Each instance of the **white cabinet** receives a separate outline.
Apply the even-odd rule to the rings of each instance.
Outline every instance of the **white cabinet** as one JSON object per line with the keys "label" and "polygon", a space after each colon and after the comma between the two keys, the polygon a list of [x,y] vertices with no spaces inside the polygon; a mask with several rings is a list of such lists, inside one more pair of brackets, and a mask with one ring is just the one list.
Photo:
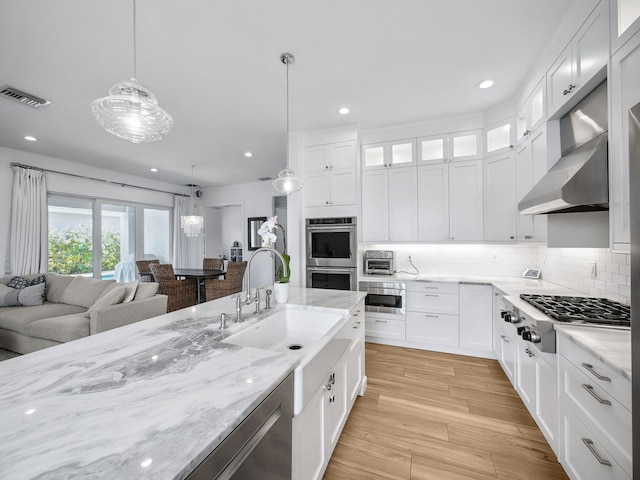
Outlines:
{"label": "white cabinet", "polygon": [[355,141],[349,141],[311,147],[307,147],[305,153],[305,202],[307,207],[339,205],[352,205],[357,203],[356,151]]}
{"label": "white cabinet", "polygon": [[630,203],[629,190],[629,115],[628,110],[640,101],[640,50],[640,32],[632,37],[612,58],[611,69],[611,74],[608,84],[610,93],[611,111],[609,130],[610,134],[609,145],[610,152],[609,161],[609,189],[611,244],[613,249],[619,251],[629,251],[630,235],[629,227],[630,219],[629,207]]}
{"label": "white cabinet", "polygon": [[532,344],[517,337],[516,342],[516,390],[551,447],[556,453],[558,446],[558,388],[557,383],[558,377],[555,354],[545,354],[536,349]]}
{"label": "white cabinet", "polygon": [[632,445],[631,382],[598,358],[575,343],[561,332],[558,336],[559,374],[561,418],[560,427],[560,461],[572,477],[580,480],[594,478],[602,479],[617,478],[631,478],[633,460]]}
{"label": "white cabinet", "polygon": [[[544,175],[548,169],[548,158],[547,125],[543,122],[537,129],[527,135],[526,139],[517,147],[516,154],[516,209],[518,203]],[[547,220],[546,215],[524,215],[517,213],[517,241],[547,241]]]}
{"label": "white cabinet", "polygon": [[402,167],[404,168],[375,169],[362,172],[362,209],[363,225],[362,229],[363,241],[416,241],[418,237],[417,210],[417,182],[416,167]]}
{"label": "white cabinet", "polygon": [[547,108],[550,116],[559,112],[582,88],[598,75],[603,80],[607,73],[602,71],[607,64],[609,56],[609,22],[608,1],[603,0],[587,19],[567,46],[547,72]]}
{"label": "white cabinet", "polygon": [[400,342],[406,340],[406,323],[405,318],[401,318],[397,315],[384,313],[370,312],[366,316],[366,327],[365,334],[368,341],[387,341]]}
{"label": "white cabinet", "polygon": [[451,164],[449,170],[449,194],[450,216],[450,240],[461,241],[483,241],[483,205],[482,182],[482,160],[476,161],[456,162]]}
{"label": "white cabinet", "polygon": [[459,284],[459,347],[490,352],[492,350],[493,328],[493,288],[489,285]]}
{"label": "white cabinet", "polygon": [[534,89],[519,109],[516,116],[516,141],[518,145],[527,139],[530,133],[539,127],[546,119],[546,95],[546,82],[543,78]]}
{"label": "white cabinet", "polygon": [[519,215],[517,208],[516,171],[515,156],[514,152],[508,152],[483,159],[484,224],[484,241],[516,241],[517,219]]}
{"label": "white cabinet", "polygon": [[408,139],[374,144],[362,145],[362,165],[363,171],[368,170],[386,169],[396,167],[402,167],[416,164],[415,145],[415,139]]}
{"label": "white cabinet", "polygon": [[449,240],[449,164],[441,163],[430,165],[425,165],[418,167],[418,240],[423,241],[444,241]]}
{"label": "white cabinet", "polygon": [[412,343],[459,347],[459,319],[458,314],[459,306],[458,283],[422,282],[408,282],[407,286],[406,299],[406,335],[407,341]]}
{"label": "white cabinet", "polygon": [[293,430],[292,479],[297,480],[317,480],[321,479],[346,422],[349,413],[358,394],[363,394],[366,381],[364,374],[364,304],[361,302],[353,311],[351,317],[335,337],[339,341],[350,340],[348,347],[327,374],[322,383],[300,413],[293,418]]}
{"label": "white cabinet", "polygon": [[503,369],[506,375],[514,387],[516,383],[516,339],[517,337],[515,327],[511,324],[504,321],[501,314],[506,309],[502,298],[502,294],[496,292],[495,296],[494,311],[494,342],[493,346],[495,356]]}
{"label": "white cabinet", "polygon": [[610,21],[611,47],[611,52],[615,52],[631,38],[636,33],[640,30],[640,0],[611,0]]}
{"label": "white cabinet", "polygon": [[466,131],[423,137],[417,139],[418,151],[418,164],[433,163],[439,163],[447,161],[474,160],[482,158],[482,134],[481,130]]}

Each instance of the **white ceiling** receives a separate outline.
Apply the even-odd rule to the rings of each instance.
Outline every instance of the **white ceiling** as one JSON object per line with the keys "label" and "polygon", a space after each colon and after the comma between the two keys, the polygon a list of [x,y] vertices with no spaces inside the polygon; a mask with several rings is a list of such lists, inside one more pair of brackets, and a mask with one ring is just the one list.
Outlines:
{"label": "white ceiling", "polygon": [[[573,0],[137,0],[137,77],[156,95],[161,106],[175,118],[174,130],[162,141],[136,145],[106,133],[91,115],[90,101],[106,95],[110,86],[133,76],[133,0],[0,0],[0,85],[6,84],[52,101],[51,105],[37,109],[0,97],[0,145],[181,185],[191,182],[191,165],[196,165],[196,184],[207,186],[251,182],[260,177],[275,177],[285,162],[286,68],[278,59],[287,50],[297,57],[290,69],[291,130],[306,130],[357,124],[366,129],[481,111],[512,97]],[[478,90],[474,85],[488,76],[497,82],[491,90]],[[352,114],[343,117],[336,112],[343,105],[350,107]],[[35,135],[39,142],[25,142],[24,135]],[[256,154],[249,160],[243,155],[248,149]],[[151,166],[161,171],[151,174]]]}

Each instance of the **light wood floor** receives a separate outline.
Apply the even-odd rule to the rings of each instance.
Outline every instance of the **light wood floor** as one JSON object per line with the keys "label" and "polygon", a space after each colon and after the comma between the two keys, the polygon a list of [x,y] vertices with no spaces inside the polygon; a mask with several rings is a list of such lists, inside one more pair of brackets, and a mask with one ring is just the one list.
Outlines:
{"label": "light wood floor", "polygon": [[498,361],[367,343],[366,348],[366,370],[368,386],[364,397],[358,397],[324,476],[325,480],[394,479],[467,480],[471,479],[532,480],[568,479],[557,459],[499,365]]}

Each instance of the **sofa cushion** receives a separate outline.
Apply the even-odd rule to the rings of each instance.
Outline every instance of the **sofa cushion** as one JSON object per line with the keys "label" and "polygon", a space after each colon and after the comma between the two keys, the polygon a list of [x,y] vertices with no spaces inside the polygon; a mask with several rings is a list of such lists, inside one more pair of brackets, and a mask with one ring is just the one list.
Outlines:
{"label": "sofa cushion", "polygon": [[62,294],[67,287],[73,280],[76,277],[68,275],[63,275],[52,272],[48,272],[45,274],[46,282],[46,295],[45,299],[50,302],[57,303],[61,303],[61,298]]}
{"label": "sofa cushion", "polygon": [[140,300],[154,296],[158,292],[159,284],[155,282],[140,282],[137,287],[134,298],[134,302]]}
{"label": "sofa cushion", "polygon": [[118,285],[126,289],[126,293],[121,303],[127,303],[133,300],[135,296],[138,286],[140,280],[135,280],[130,282],[118,284]]}
{"label": "sofa cushion", "polygon": [[126,288],[121,286],[117,286],[109,291],[108,293],[102,296],[85,312],[85,316],[89,318],[92,312],[99,308],[106,307],[122,303],[127,293]]}
{"label": "sofa cushion", "polygon": [[73,314],[60,316],[38,320],[30,323],[26,329],[26,334],[32,337],[42,338],[62,342],[66,342],[89,336],[89,320],[84,313]]}
{"label": "sofa cushion", "polygon": [[37,285],[41,283],[45,283],[45,274],[40,274],[33,278],[26,278],[18,276],[12,276],[7,284],[10,287],[16,289],[22,289],[31,286]]}
{"label": "sofa cushion", "polygon": [[38,320],[78,313],[84,314],[85,308],[78,306],[46,302],[42,305],[36,306],[12,307],[0,307],[0,328],[6,329],[27,335],[26,330],[27,326],[31,323]]}
{"label": "sofa cushion", "polygon": [[62,293],[60,301],[65,304],[81,306],[87,308],[91,307],[101,295],[107,287],[116,282],[112,280],[105,280],[81,277],[82,276],[76,276]]}
{"label": "sofa cushion", "polygon": [[0,306],[31,306],[42,305],[44,299],[45,283],[39,283],[39,284],[19,289],[13,288],[7,285],[0,284]]}

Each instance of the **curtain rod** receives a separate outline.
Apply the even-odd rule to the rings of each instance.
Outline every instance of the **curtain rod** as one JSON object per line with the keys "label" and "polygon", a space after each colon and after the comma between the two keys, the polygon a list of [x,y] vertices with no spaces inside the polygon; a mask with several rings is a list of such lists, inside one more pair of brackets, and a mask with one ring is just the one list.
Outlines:
{"label": "curtain rod", "polygon": [[21,168],[37,170],[45,172],[69,176],[89,180],[101,182],[116,185],[123,187],[135,188],[145,190],[176,195],[177,196],[186,197],[190,197],[190,195],[180,193],[168,192],[163,190],[135,185],[92,177],[70,173],[37,167],[13,162],[9,165],[13,167],[21,167]]}

